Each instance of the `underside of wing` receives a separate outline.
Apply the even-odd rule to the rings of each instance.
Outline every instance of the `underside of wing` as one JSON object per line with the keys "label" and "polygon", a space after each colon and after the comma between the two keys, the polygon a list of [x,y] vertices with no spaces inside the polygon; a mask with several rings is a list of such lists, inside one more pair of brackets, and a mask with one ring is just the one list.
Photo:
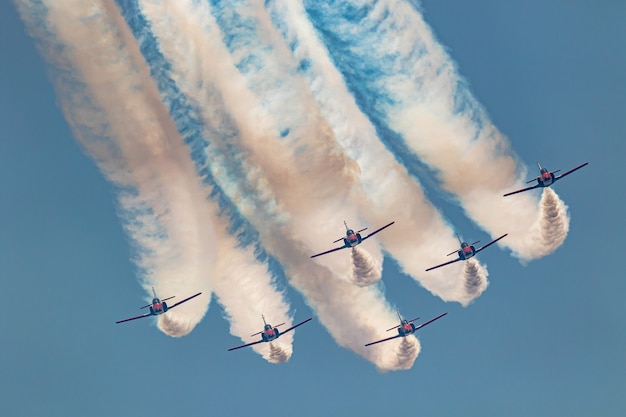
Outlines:
{"label": "underside of wing", "polygon": [[150,316],[151,315],[152,315],[151,313],[148,313],[141,315],[125,319],[118,321],[116,321],[116,324],[121,323],[138,319]]}
{"label": "underside of wing", "polygon": [[416,326],[415,330],[417,330],[431,323],[448,314],[447,312],[446,312],[442,314],[421,324],[417,326]]}
{"label": "underside of wing", "polygon": [[263,342],[262,338],[261,340],[254,342],[238,346],[231,348],[228,349],[228,351],[231,351],[246,347],[251,346],[256,344],[261,343]]}
{"label": "underside of wing", "polygon": [[365,345],[365,346],[369,346],[383,342],[397,338],[402,336],[398,335],[400,334],[387,338],[383,339],[373,342],[366,344]]}
{"label": "underside of wing", "polygon": [[443,263],[439,265],[426,269],[426,271],[428,271],[444,266],[457,262],[461,260],[462,259],[458,258],[457,259]]}
{"label": "underside of wing", "polygon": [[281,334],[287,333],[288,332],[305,323],[313,319],[311,317],[283,331],[281,331]]}
{"label": "underside of wing", "polygon": [[504,194],[503,196],[507,196],[523,192],[534,189],[540,187],[539,183],[538,185],[537,183],[536,185],[517,190],[509,193]]}
{"label": "underside of wing", "polygon": [[582,164],[568,171],[567,171],[560,175],[556,177],[555,176],[555,180],[561,179],[562,178],[567,175],[568,175],[577,170],[587,165],[589,163],[587,162],[586,162]]}
{"label": "underside of wing", "polygon": [[336,248],[320,253],[316,254],[310,257],[313,258],[330,253],[343,249],[349,247],[345,245],[344,246]]}
{"label": "underside of wing", "polygon": [[486,248],[495,243],[501,239],[507,236],[509,234],[507,233],[490,242],[486,244],[480,248],[476,250],[476,254],[477,253],[481,251]]}
{"label": "underside of wing", "polygon": [[396,222],[394,221],[372,232],[366,236],[361,239],[364,240],[365,240],[388,227],[394,224]]}
{"label": "underside of wing", "polygon": [[198,293],[180,301],[168,307],[170,309],[175,307],[200,295],[201,294],[203,294],[200,292]]}

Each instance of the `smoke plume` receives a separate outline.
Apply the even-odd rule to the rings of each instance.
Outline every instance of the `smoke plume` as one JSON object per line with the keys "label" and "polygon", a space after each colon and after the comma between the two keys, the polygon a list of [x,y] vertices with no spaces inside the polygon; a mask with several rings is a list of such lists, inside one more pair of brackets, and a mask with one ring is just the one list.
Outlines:
{"label": "smoke plume", "polygon": [[351,255],[354,267],[353,274],[353,282],[357,285],[362,287],[371,285],[377,283],[382,278],[382,268],[380,264],[375,263],[368,253],[357,246],[351,249]]}

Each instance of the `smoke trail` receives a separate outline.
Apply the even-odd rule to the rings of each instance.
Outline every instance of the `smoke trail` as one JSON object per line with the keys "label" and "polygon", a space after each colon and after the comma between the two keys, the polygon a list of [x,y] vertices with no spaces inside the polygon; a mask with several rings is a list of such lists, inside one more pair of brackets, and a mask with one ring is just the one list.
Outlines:
{"label": "smoke trail", "polygon": [[[276,281],[268,271],[268,266],[257,261],[251,248],[236,249],[238,241],[223,230],[219,237],[220,245],[215,266],[216,273],[212,278],[213,287],[219,303],[223,306],[226,317],[230,324],[230,333],[240,338],[245,344],[258,340],[259,336],[249,336],[258,331],[262,330],[263,323],[261,315],[265,315],[269,323],[285,323],[289,328],[292,324],[292,319],[289,314],[289,306],[285,299],[285,293],[278,290]],[[250,347],[266,360],[273,363],[284,363],[290,358],[293,352],[293,345],[294,331],[282,335],[276,340],[271,343],[261,343]]]}
{"label": "smoke trail", "polygon": [[353,265],[353,283],[362,287],[371,285],[379,282],[382,276],[382,265],[378,264],[370,257],[368,253],[357,246],[351,249],[351,254]]}
{"label": "smoke trail", "polygon": [[551,188],[544,188],[540,203],[541,215],[534,227],[537,232],[534,236],[537,241],[536,247],[537,251],[534,257],[544,256],[557,248],[564,242],[569,230],[569,218],[566,205]]}
{"label": "smoke trail", "polygon": [[[413,335],[408,335],[408,336],[382,343],[369,347],[373,351],[375,355],[379,355],[393,358],[393,362],[389,363],[384,367],[378,366],[377,369],[381,372],[385,372],[391,369],[402,370],[410,369],[411,368],[416,357],[419,355],[421,348],[419,340]],[[393,352],[393,354],[389,356],[389,352]]]}
{"label": "smoke trail", "polygon": [[465,282],[465,286],[467,293],[468,299],[464,305],[465,305],[482,294],[486,289],[488,285],[486,268],[482,266],[474,259],[470,259],[465,262],[464,272]]}
{"label": "smoke trail", "polygon": [[512,237],[502,244],[510,246],[521,259],[532,259],[536,253],[549,253],[554,247],[546,247],[536,250],[538,231],[531,227],[539,216],[536,200],[528,197],[514,201],[501,198],[502,191],[514,185],[517,171],[516,158],[509,148],[508,142],[491,123],[482,107],[475,100],[458,74],[454,64],[434,37],[420,14],[403,1],[397,0],[372,1],[331,1],[323,2],[304,0],[307,13],[324,41],[335,63],[344,76],[360,107],[375,125],[387,147],[415,175],[420,175],[419,162],[423,162],[433,169],[441,183],[441,188],[455,195],[469,216],[494,236],[507,230]]}
{"label": "smoke trail", "polygon": [[36,38],[39,50],[50,65],[49,70],[65,115],[75,136],[97,163],[104,174],[118,188],[121,219],[135,247],[137,265],[143,278],[145,287],[155,286],[160,293],[182,297],[189,291],[202,291],[203,295],[169,313],[167,322],[159,320],[162,330],[173,336],[186,335],[202,318],[208,307],[211,291],[207,281],[215,246],[211,224],[206,219],[206,212],[199,203],[200,187],[192,167],[181,147],[169,142],[168,137],[178,136],[163,106],[159,103],[141,56],[115,9],[68,0],[63,2],[40,3],[23,1],[16,4],[30,34]]}
{"label": "smoke trail", "polygon": [[[242,226],[240,221],[237,226],[227,225],[223,218],[217,217],[218,206],[221,215],[233,215],[232,208],[221,190],[210,175],[203,175],[207,188],[197,191],[198,205],[207,209],[206,220],[215,225],[216,253],[212,260],[212,272],[206,276],[214,288],[218,301],[223,307],[230,324],[230,333],[250,343],[250,336],[261,322],[260,318],[263,313],[272,319],[290,325],[289,306],[282,291],[277,289],[275,279],[268,271],[267,256],[258,254],[256,246],[240,246],[254,239],[254,232]],[[169,136],[174,143],[171,148],[181,149],[183,138],[195,156],[199,154],[198,146],[204,146],[206,142],[199,121],[194,119],[194,110],[185,105],[185,97],[175,90],[167,90],[167,84],[159,81],[158,85],[161,92],[161,100],[168,105],[173,121],[183,136],[177,133]],[[150,55],[155,50],[150,33],[136,27],[141,24],[141,17],[130,8],[125,11],[141,44],[141,49],[149,60],[157,60],[157,56]],[[276,343],[284,351],[282,356],[285,362],[292,354],[293,331],[280,338]],[[265,343],[251,347],[267,360],[273,361],[270,357],[270,348]],[[156,74],[164,74],[164,69],[152,66],[150,72]],[[203,200],[201,196],[209,194],[216,204]],[[189,164],[188,150],[183,148],[184,159]],[[238,231],[239,242],[228,233]],[[219,170],[221,164],[215,163],[213,168]],[[192,172],[195,182],[198,177]]]}
{"label": "smoke trail", "polygon": [[[242,195],[254,202],[255,211],[247,213],[243,205],[240,209],[259,232],[259,238],[266,250],[280,261],[291,284],[303,294],[322,322],[340,345],[351,349],[385,369],[395,369],[395,354],[372,357],[372,351],[363,348],[362,340],[375,334],[378,326],[393,318],[393,313],[377,289],[356,287],[335,271],[343,270],[351,272],[349,258],[342,256],[329,257],[319,264],[308,259],[313,250],[308,245],[313,241],[323,241],[337,232],[327,220],[340,212],[349,214],[355,208],[349,203],[353,193],[355,167],[338,149],[324,120],[320,118],[311,100],[300,96],[301,86],[289,84],[298,80],[277,72],[286,87],[277,93],[278,99],[268,104],[285,106],[281,112],[285,117],[280,130],[272,117],[266,113],[257,96],[250,91],[246,80],[241,78],[233,64],[231,54],[246,58],[242,51],[230,52],[214,40],[222,38],[205,3],[195,4],[178,2],[183,7],[165,11],[157,4],[143,2],[142,11],[147,16],[164,55],[172,66],[171,75],[177,86],[201,108],[206,129],[217,131],[232,121],[236,122],[237,136],[218,135],[214,140],[229,140],[229,146],[217,144],[215,149],[206,148],[209,161],[218,151],[229,152],[228,161],[245,159],[246,164],[226,165],[225,169],[244,170],[242,176],[228,175],[228,179],[243,181],[223,188],[230,190],[246,190]],[[217,93],[230,118],[219,123],[213,108],[209,106]],[[262,66],[264,56],[253,56],[243,62],[255,62],[254,67]],[[178,42],[169,35],[173,32],[182,34],[186,42]],[[270,80],[257,82],[254,87],[266,87],[274,85]],[[203,59],[191,54],[195,50],[203,50]],[[206,56],[220,65],[207,65]],[[302,225],[320,225],[304,231]],[[275,97],[265,92],[261,97]],[[272,76],[255,73],[249,76]],[[233,44],[240,40],[229,38]]]}
{"label": "smoke trail", "polygon": [[412,365],[412,358],[418,355],[421,349],[419,341],[414,337],[409,336],[401,338],[401,342],[397,349],[398,353],[397,355],[398,361],[396,365],[399,369],[409,369]]}
{"label": "smoke trail", "polygon": [[278,364],[286,362],[289,358],[290,354],[286,353],[281,347],[275,345],[274,342],[269,342],[271,352],[270,353],[270,358],[269,360],[270,362]]}
{"label": "smoke trail", "polygon": [[380,224],[393,218],[398,225],[391,233],[383,233],[377,237],[388,251],[399,263],[401,268],[427,289],[445,300],[468,302],[462,274],[449,274],[442,269],[424,274],[425,269],[439,261],[439,255],[433,248],[453,246],[455,241],[454,234],[441,215],[428,201],[419,184],[382,144],[373,125],[357,106],[346,86],[344,78],[330,60],[326,46],[321,43],[300,2],[288,0],[269,0],[264,2],[271,14],[272,20],[290,46],[295,59],[299,61],[298,70],[306,79],[324,118],[329,122],[338,141],[348,156],[356,161],[360,167],[359,175],[366,199],[360,205],[362,215],[372,224]]}

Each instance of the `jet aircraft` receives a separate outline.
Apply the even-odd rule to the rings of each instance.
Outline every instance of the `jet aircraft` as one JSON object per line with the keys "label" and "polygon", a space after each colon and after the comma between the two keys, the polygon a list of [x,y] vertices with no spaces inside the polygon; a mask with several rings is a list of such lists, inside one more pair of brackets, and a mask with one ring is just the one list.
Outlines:
{"label": "jet aircraft", "polygon": [[504,196],[507,196],[519,193],[533,189],[538,188],[548,187],[558,180],[583,167],[587,165],[588,161],[560,175],[556,176],[555,177],[555,173],[559,172],[561,169],[551,172],[541,166],[539,162],[537,164],[539,168],[540,172],[539,176],[531,180],[527,181],[527,184],[537,180],[537,183],[535,185],[511,192],[504,194]]}
{"label": "jet aircraft", "polygon": [[457,262],[457,261],[466,260],[474,256],[479,252],[508,235],[507,233],[490,242],[483,246],[478,249],[473,246],[481,241],[476,241],[470,244],[463,242],[458,234],[457,235],[461,246],[460,250],[456,250],[452,252],[447,255],[448,256],[452,255],[456,253],[458,256],[458,258],[427,269],[425,270],[428,271],[447,265]]}
{"label": "jet aircraft", "polygon": [[261,339],[255,342],[249,343],[231,348],[227,349],[230,351],[253,345],[264,342],[270,342],[276,339],[281,335],[286,333],[307,322],[313,319],[309,318],[285,330],[281,333],[278,329],[278,327],[283,325],[286,323],[283,323],[273,326],[267,323],[263,315],[262,314],[262,318],[264,323],[264,327],[263,331],[250,335],[252,336],[261,335]]}
{"label": "jet aircraft", "polygon": [[158,298],[155,291],[153,286],[153,293],[154,297],[151,304],[142,307],[139,309],[149,308],[150,312],[145,314],[121,320],[115,323],[120,323],[138,319],[154,315],[158,315],[162,314],[175,307],[200,295],[201,292],[189,297],[170,306],[169,307],[165,301],[174,298],[175,296],[170,297],[163,299]]}
{"label": "jet aircraft", "polygon": [[336,243],[343,240],[344,244],[343,246],[336,248],[320,253],[310,256],[313,258],[343,249],[347,248],[351,248],[356,246],[377,233],[394,224],[394,221],[376,230],[364,237],[360,236],[360,232],[368,229],[366,228],[362,229],[355,232],[354,230],[349,228],[344,220],[344,224],[346,228],[346,236],[338,239],[332,243]]}
{"label": "jet aircraft", "polygon": [[448,314],[447,312],[444,313],[432,319],[417,326],[412,323],[420,318],[416,318],[411,320],[407,320],[403,319],[398,310],[398,317],[400,321],[400,325],[395,326],[388,329],[386,331],[397,329],[398,334],[390,337],[373,342],[365,344],[365,346],[370,346],[379,343],[394,339],[400,337],[405,337],[413,333],[417,330],[423,327]]}

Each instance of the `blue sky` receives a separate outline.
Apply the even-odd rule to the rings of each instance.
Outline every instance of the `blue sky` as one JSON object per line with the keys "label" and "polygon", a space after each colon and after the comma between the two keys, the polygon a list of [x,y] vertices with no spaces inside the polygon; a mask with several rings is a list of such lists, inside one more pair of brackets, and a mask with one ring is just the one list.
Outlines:
{"label": "blue sky", "polygon": [[[380,374],[371,363],[338,346],[316,320],[297,330],[292,358],[284,365],[270,365],[251,351],[225,352],[240,341],[230,335],[219,304],[213,303],[204,319],[190,335],[177,340],[163,335],[149,319],[116,326],[113,321],[132,315],[144,300],[127,238],[117,217],[114,190],[75,141],[59,108],[42,62],[11,4],[0,3],[0,35],[12,41],[0,43],[0,280],[4,312],[0,320],[4,336],[0,351],[0,414],[10,416],[103,416],[154,413],[194,416],[219,415],[378,416],[394,412],[441,416],[472,415],[497,416],[614,416],[626,413],[626,335],[623,296],[626,292],[619,250],[625,230],[623,188],[626,127],[626,5],[609,0],[593,5],[587,2],[424,1],[424,16],[450,54],[475,95],[530,169],[538,159],[547,167],[566,169],[588,160],[590,165],[554,186],[571,213],[570,232],[564,244],[553,254],[524,266],[497,247],[481,253],[480,259],[489,266],[490,284],[486,292],[466,308],[441,301],[399,272],[391,259],[385,260],[383,280],[386,295],[407,315],[426,318],[448,310],[450,314],[419,333],[423,349],[411,370]],[[445,213],[467,238],[485,239],[485,234],[452,207]],[[311,313],[299,293],[288,288],[288,296],[300,319]]]}

